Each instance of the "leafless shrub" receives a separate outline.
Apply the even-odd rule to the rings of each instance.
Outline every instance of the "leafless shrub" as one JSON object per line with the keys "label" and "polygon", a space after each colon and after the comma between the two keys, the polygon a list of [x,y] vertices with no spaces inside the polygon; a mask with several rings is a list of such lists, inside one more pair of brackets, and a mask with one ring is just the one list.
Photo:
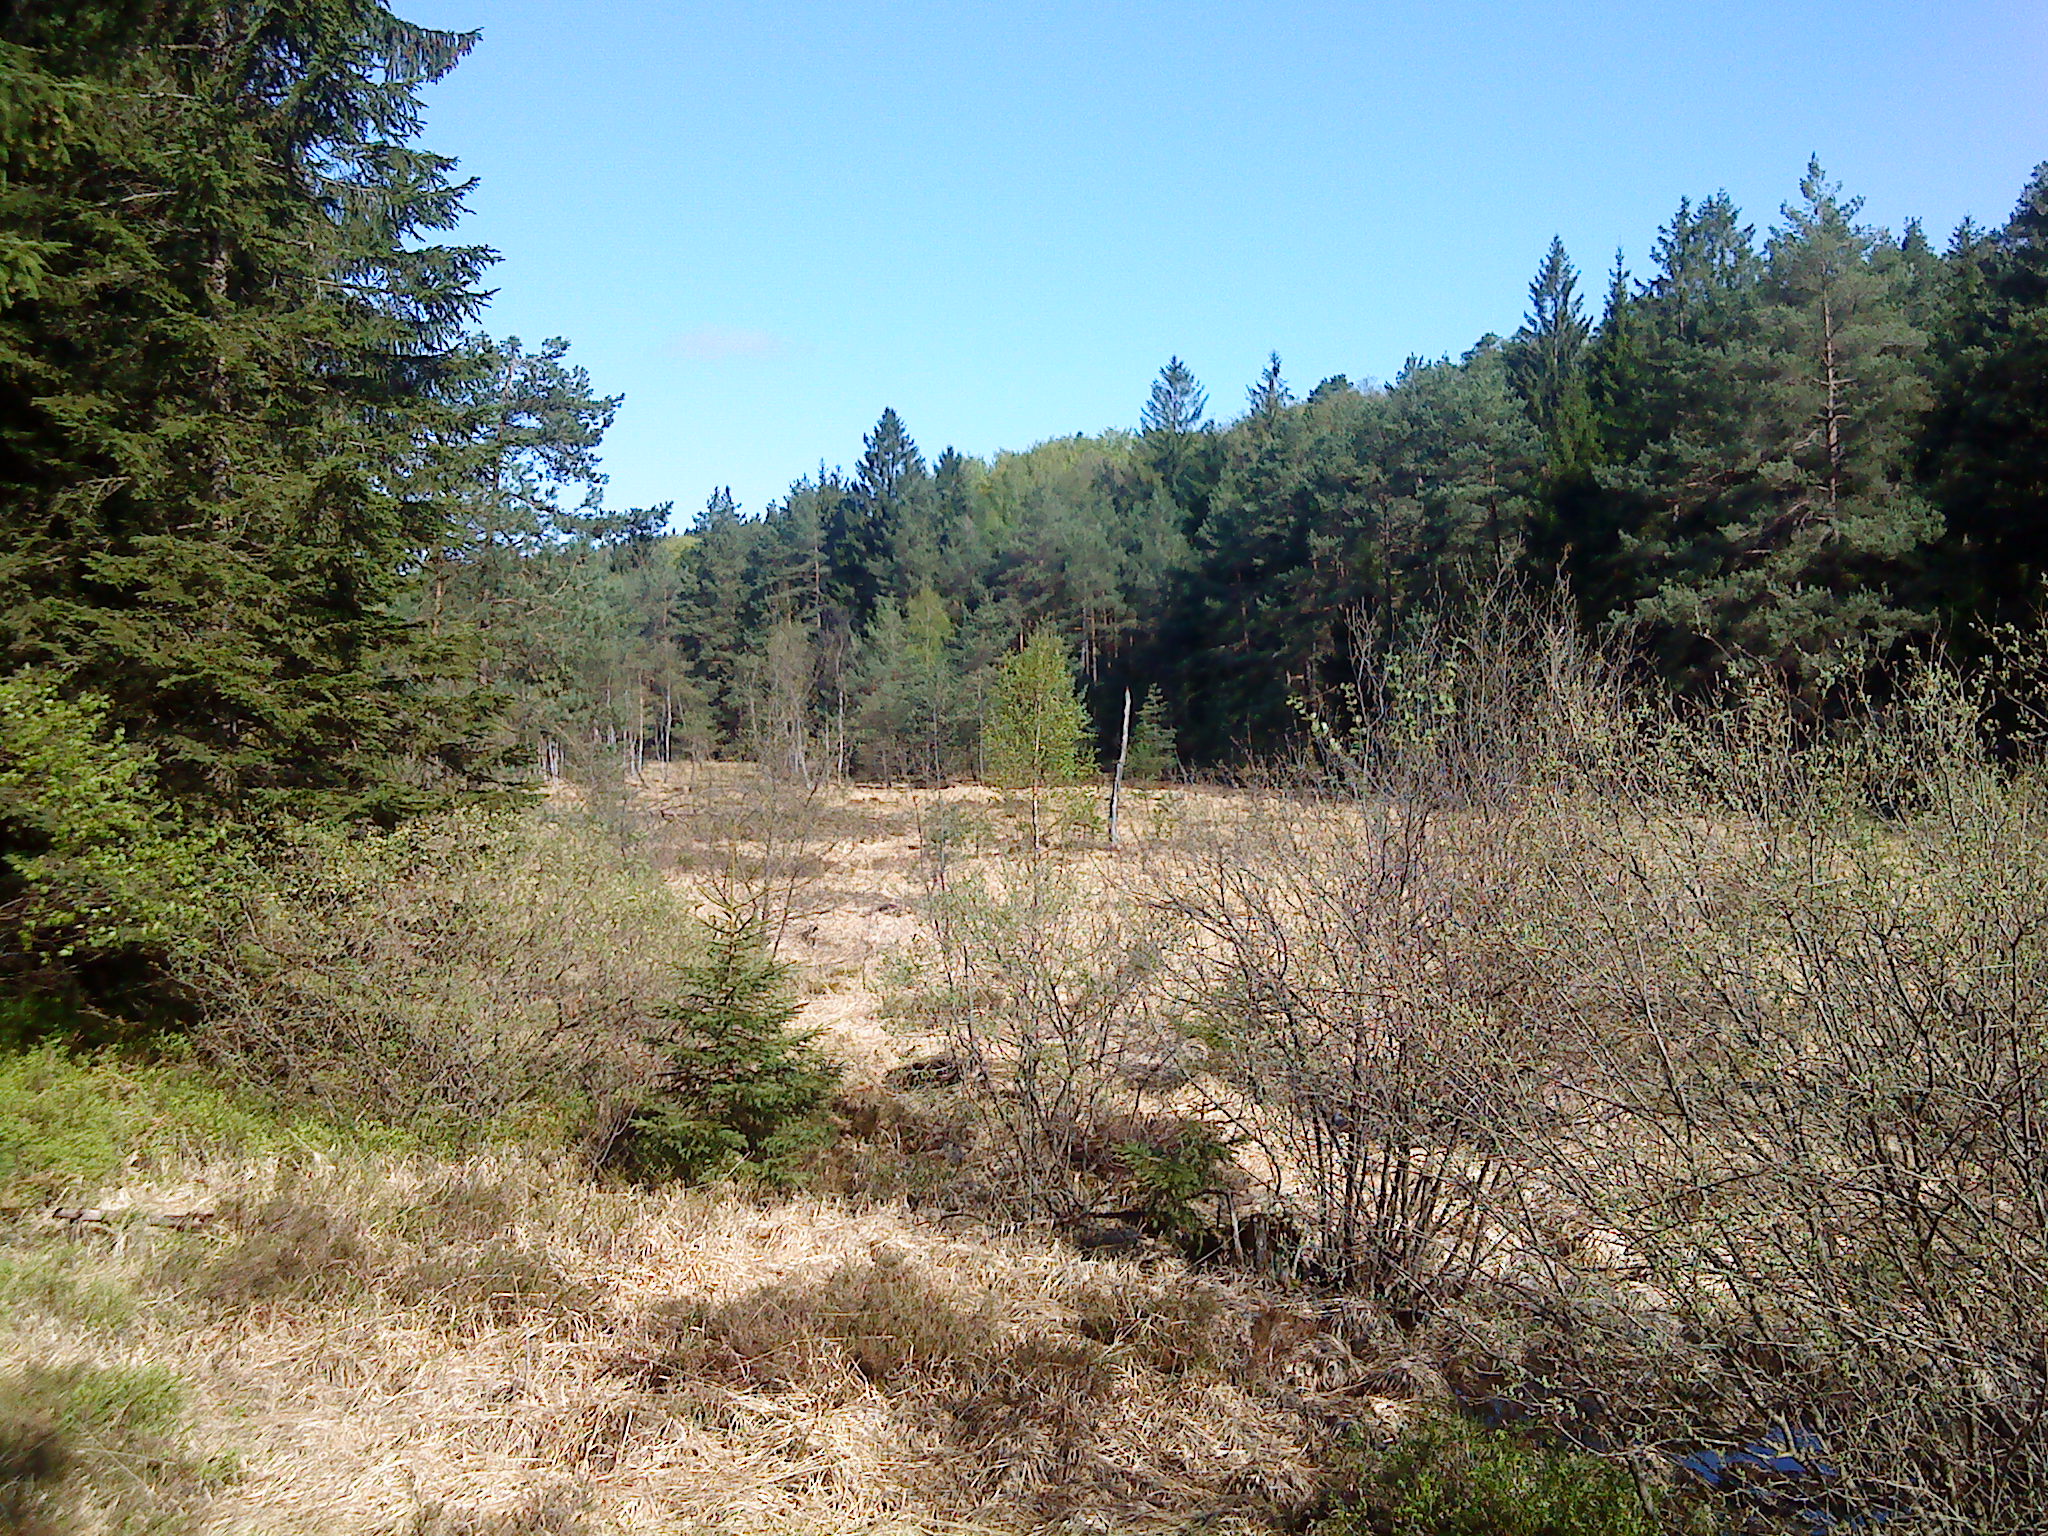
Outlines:
{"label": "leafless shrub", "polygon": [[1113,1128],[1135,1114],[1141,1091],[1126,1080],[1125,1065],[1163,1035],[1156,983],[1169,923],[1130,906],[1106,911],[1047,858],[1030,858],[993,880],[957,872],[927,903],[936,957],[934,973],[915,1001],[919,1020],[944,1036],[987,1146],[999,1163],[998,1181],[1017,1210],[1032,1215],[1066,1216],[1086,1208],[1093,1197],[1086,1166],[1116,1140]]}
{"label": "leafless shrub", "polygon": [[1544,1176],[1624,1247],[1620,1257],[1713,1352],[1713,1378],[1729,1418],[1789,1424],[1823,1444],[1853,1503],[1934,1529],[2028,1530],[2048,1500],[2048,1206],[2048,1059],[2039,1025],[2048,1007],[2048,825],[2032,781],[2002,774],[1982,748],[1968,688],[1932,666],[1904,678],[1895,702],[1832,734],[1802,738],[1783,699],[1755,696],[1697,729],[1687,755],[1713,823],[1686,828],[1660,815],[1655,854],[1614,828],[1604,843],[1611,869],[1596,907],[1583,879],[1558,902],[1582,964],[1572,983],[1531,1000],[1569,1026],[1577,1046],[1564,1086],[1582,1130],[1547,1159]]}
{"label": "leafless shrub", "polygon": [[829,867],[827,854],[858,825],[833,803],[819,782],[737,764],[709,764],[671,771],[661,792],[649,796],[647,822],[648,848],[661,867],[685,876],[718,910],[754,921],[773,951],[780,952],[793,926],[825,909],[817,885]]}
{"label": "leafless shrub", "polygon": [[235,926],[187,978],[208,1011],[201,1046],[237,1073],[343,1121],[367,1119],[458,1139],[531,1117],[559,1122],[646,1077],[643,1024],[670,991],[691,939],[690,919],[650,869],[603,834],[569,817],[462,813],[371,836],[306,831],[284,852],[265,888],[249,894]]}
{"label": "leafless shrub", "polygon": [[1432,630],[1361,677],[1350,714],[1320,723],[1321,755],[1340,788],[1277,793],[1169,872],[1158,900],[1201,935],[1174,963],[1216,1049],[1219,1098],[1328,1272],[1419,1310],[1518,1304],[1526,1337],[1494,1340],[1501,1366],[1533,1400],[1598,1403],[1608,1425],[1672,1444],[1740,1444],[1772,1431],[1803,1448],[1809,1496],[1901,1528],[2020,1533],[2048,1501],[2048,1082],[2048,826],[2036,779],[2001,767],[1982,746],[1981,700],[1937,662],[1903,669],[1881,701],[1844,692],[1828,717],[1762,683],[1698,711],[1642,695],[1555,617],[1509,598],[1462,632]]}

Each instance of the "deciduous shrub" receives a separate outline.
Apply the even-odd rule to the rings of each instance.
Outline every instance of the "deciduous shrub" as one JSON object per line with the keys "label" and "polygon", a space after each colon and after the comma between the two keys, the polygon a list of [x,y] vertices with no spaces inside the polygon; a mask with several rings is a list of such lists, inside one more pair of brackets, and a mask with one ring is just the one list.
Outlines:
{"label": "deciduous shrub", "polygon": [[570,815],[469,810],[417,821],[387,833],[302,829],[285,839],[266,878],[236,907],[211,948],[182,971],[206,1011],[202,1050],[237,1075],[343,1123],[369,1120],[449,1142],[534,1127],[554,1137],[574,1131],[604,1104],[643,1090],[658,1065],[644,1041],[660,1010],[676,995],[696,944],[696,923],[656,873],[615,838]]}
{"label": "deciduous shrub", "polygon": [[0,972],[16,986],[67,989],[89,964],[125,955],[158,955],[197,942],[209,909],[233,883],[237,863],[222,842],[184,827],[155,791],[152,760],[107,723],[107,705],[95,696],[67,697],[44,675],[22,673],[0,679]]}

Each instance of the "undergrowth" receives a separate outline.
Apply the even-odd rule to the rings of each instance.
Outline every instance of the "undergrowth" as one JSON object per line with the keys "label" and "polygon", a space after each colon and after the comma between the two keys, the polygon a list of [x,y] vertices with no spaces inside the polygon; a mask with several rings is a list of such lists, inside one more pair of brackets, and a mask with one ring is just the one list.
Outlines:
{"label": "undergrowth", "polygon": [[1580,1451],[1535,1443],[1458,1418],[1431,1419],[1408,1430],[1385,1449],[1360,1451],[1338,1474],[1332,1510],[1311,1526],[1311,1536],[1656,1536],[1669,1529],[1627,1469]]}
{"label": "undergrowth", "polygon": [[181,1157],[220,1152],[260,1153],[287,1145],[314,1130],[310,1123],[283,1120],[247,1094],[196,1067],[143,1060],[112,1051],[78,1054],[53,1043],[12,1054],[0,1054],[0,1209],[54,1201],[95,1190],[126,1170],[167,1164]]}
{"label": "undergrowth", "polygon": [[25,1366],[0,1379],[0,1528],[13,1536],[99,1536],[170,1536],[193,1529],[200,1504],[237,1474],[233,1458],[199,1459],[184,1445],[185,1389],[173,1375],[154,1366],[74,1364]]}

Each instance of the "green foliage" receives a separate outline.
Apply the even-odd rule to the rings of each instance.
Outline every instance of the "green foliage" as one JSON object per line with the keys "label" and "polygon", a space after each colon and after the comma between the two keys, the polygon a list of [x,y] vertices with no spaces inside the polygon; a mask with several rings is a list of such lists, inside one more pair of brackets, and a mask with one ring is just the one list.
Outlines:
{"label": "green foliage", "polygon": [[1118,1150],[1125,1177],[1136,1194],[1149,1226],[1163,1235],[1179,1239],[1197,1239],[1209,1224],[1196,1202],[1219,1189],[1221,1177],[1232,1162],[1231,1147],[1207,1127],[1182,1123],[1163,1139],[1126,1141]]}
{"label": "green foliage", "polygon": [[218,838],[199,838],[181,826],[157,794],[149,755],[130,746],[107,721],[107,704],[94,696],[66,699],[46,675],[24,673],[0,679],[0,972],[60,974],[93,954],[132,949],[167,950],[192,943],[203,927],[208,905],[232,888],[236,862]]}
{"label": "green foliage", "polygon": [[990,779],[1003,787],[1036,789],[1077,784],[1093,771],[1087,752],[1089,722],[1075,690],[1066,647],[1051,630],[1039,629],[1003,664],[992,691],[984,737],[984,755]]}
{"label": "green foliage", "polygon": [[481,306],[489,251],[434,242],[460,215],[464,189],[448,161],[414,147],[423,89],[457,64],[474,38],[406,24],[377,0],[295,0],[254,10],[224,0],[143,11],[76,3],[9,12],[0,41],[51,109],[9,123],[8,225],[26,239],[0,313],[0,365],[9,451],[0,478],[10,529],[0,571],[0,666],[41,666],[100,696],[175,798],[236,814],[404,815],[489,768],[492,697],[464,688],[460,653],[405,613],[421,556],[447,543],[477,470],[459,408],[460,379],[476,365],[461,332]]}
{"label": "green foliage", "polygon": [[1164,697],[1156,691],[1148,695],[1133,719],[1126,763],[1127,776],[1137,784],[1155,784],[1171,778],[1180,767],[1175,732]]}
{"label": "green foliage", "polygon": [[1947,515],[1946,556],[1936,571],[1939,595],[1958,621],[1979,620],[1987,625],[2035,618],[2048,568],[2048,464],[2048,162],[2036,168],[2006,225],[1990,235],[1966,226],[1959,230],[1939,281],[1945,322],[1935,337],[1937,399],[1929,417],[1925,460],[1934,493]]}
{"label": "green foliage", "polygon": [[1311,1526],[1311,1536],[1657,1536],[1661,1524],[1646,1509],[1633,1479],[1623,1468],[1578,1451],[1534,1444],[1462,1420],[1430,1420],[1410,1429],[1385,1450],[1361,1453],[1334,1501],[1337,1508]]}
{"label": "green foliage", "polygon": [[178,1380],[156,1367],[82,1364],[25,1367],[0,1380],[0,1527],[15,1536],[69,1536],[73,1532],[105,1532],[112,1536],[166,1536],[194,1528],[197,1504],[231,1469],[195,1460],[178,1443],[186,1393]]}
{"label": "green foliage", "polygon": [[556,1139],[639,1079],[641,1024],[673,991],[688,951],[689,915],[644,857],[588,817],[471,808],[415,820],[389,832],[306,827],[276,841],[269,868],[219,938],[179,970],[205,1016],[199,1046],[240,1078],[337,1123],[390,1128],[443,1145],[497,1137]]}
{"label": "green foliage", "polygon": [[[1688,677],[1746,665],[1767,667],[1815,692],[1825,674],[1880,652],[1926,623],[1898,594],[1938,523],[1905,475],[1905,453],[1927,399],[1922,367],[1928,337],[1907,320],[1905,274],[1896,246],[1855,221],[1860,208],[1813,164],[1801,184],[1801,201],[1787,206],[1732,333],[1717,339],[1718,355],[1700,359],[1713,393],[1702,421],[1680,423],[1655,470],[1657,499],[1673,514],[1646,525],[1638,548],[1659,571],[1657,590],[1636,605],[1675,670]],[[1714,471],[1702,479],[1697,471],[1709,457]]]}
{"label": "green foliage", "polygon": [[108,1183],[136,1160],[166,1160],[207,1151],[271,1149],[318,1130],[313,1125],[291,1126],[192,1066],[138,1061],[112,1052],[83,1055],[49,1044],[0,1056],[0,1205],[88,1194]]}
{"label": "green foliage", "polygon": [[659,1010],[670,1026],[652,1041],[665,1057],[660,1097],[645,1102],[629,1117],[607,1154],[608,1163],[635,1178],[698,1181],[744,1170],[772,1179],[787,1177],[803,1154],[821,1145],[828,1132],[822,1112],[837,1081],[836,1070],[814,1051],[809,1037],[789,1029],[798,1011],[789,989],[788,968],[771,955],[759,917],[733,908],[713,919],[704,955],[683,970],[675,998]]}

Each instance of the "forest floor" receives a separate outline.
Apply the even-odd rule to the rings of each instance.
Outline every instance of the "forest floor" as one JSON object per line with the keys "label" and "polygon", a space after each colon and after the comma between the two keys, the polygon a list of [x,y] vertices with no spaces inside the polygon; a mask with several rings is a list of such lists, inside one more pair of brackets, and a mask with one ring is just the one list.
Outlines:
{"label": "forest floor", "polygon": [[[574,1536],[578,1533],[1271,1530],[1312,1506],[1331,1449],[1360,1425],[1391,1424],[1446,1388],[1383,1318],[1329,1308],[1158,1252],[1089,1257],[1049,1230],[1007,1231],[863,1176],[862,1159],[884,1155],[852,1130],[835,1153],[842,1193],[634,1188],[596,1181],[571,1158],[510,1151],[451,1158],[303,1145],[240,1158],[152,1149],[103,1186],[73,1192],[70,1218],[23,1210],[0,1219],[0,1359],[24,1401],[0,1406],[0,1442],[53,1444],[102,1474],[71,1524],[46,1529],[449,1536]],[[950,858],[998,867],[1028,834],[1026,817],[987,790],[912,791],[850,785],[807,800],[803,820],[756,836],[757,875],[775,841],[794,876],[782,951],[801,977],[804,1024],[844,1066],[852,1095],[888,1099],[890,1069],[935,1047],[893,1015],[894,979],[921,940],[920,900],[941,835]],[[716,770],[677,769],[641,788],[676,879],[716,882],[718,804],[742,816],[738,782]],[[1062,856],[1106,890],[1118,867],[1096,833]],[[1185,797],[1153,797],[1133,814],[1183,815]]]}

